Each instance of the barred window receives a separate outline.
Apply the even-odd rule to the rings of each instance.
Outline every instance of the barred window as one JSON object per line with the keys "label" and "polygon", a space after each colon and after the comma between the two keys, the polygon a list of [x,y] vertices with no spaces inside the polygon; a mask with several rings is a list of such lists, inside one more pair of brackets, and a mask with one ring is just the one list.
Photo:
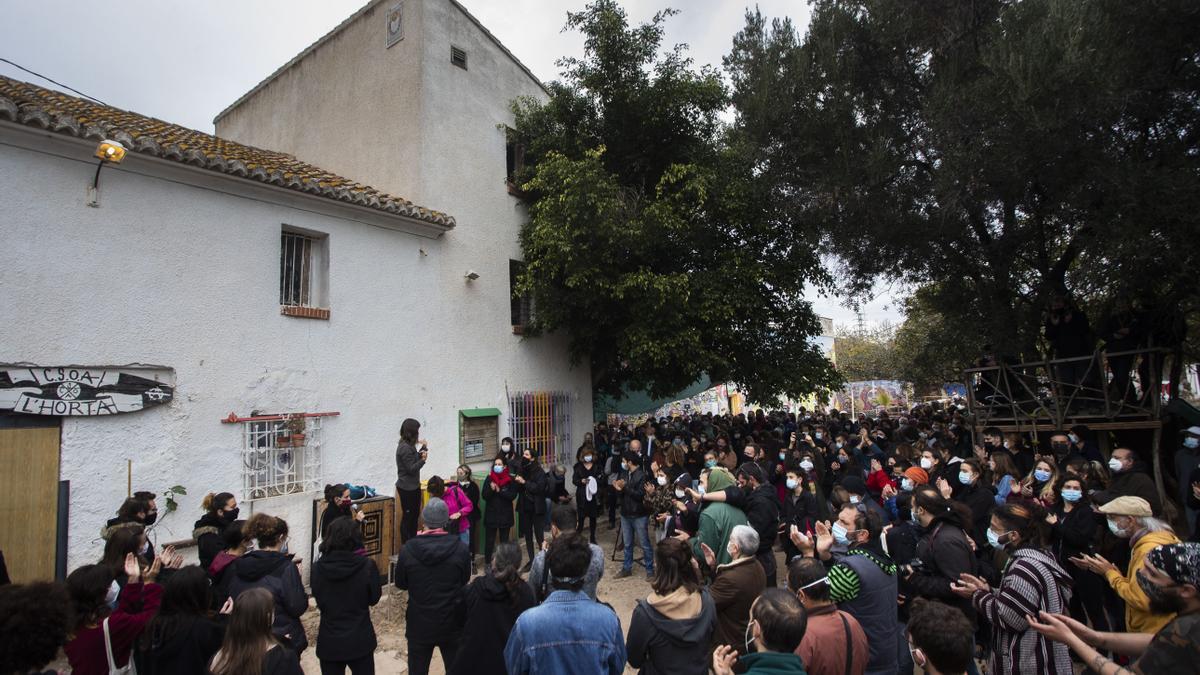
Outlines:
{"label": "barred window", "polygon": [[292,316],[327,319],[329,315],[327,298],[328,270],[327,236],[285,229],[281,232],[280,263],[280,297],[281,313]]}
{"label": "barred window", "polygon": [[568,465],[573,465],[575,448],[571,446],[571,416],[573,404],[570,394],[566,392],[518,392],[509,396],[509,430],[515,446],[514,450],[518,453],[529,447],[541,459],[544,466],[562,463]]}

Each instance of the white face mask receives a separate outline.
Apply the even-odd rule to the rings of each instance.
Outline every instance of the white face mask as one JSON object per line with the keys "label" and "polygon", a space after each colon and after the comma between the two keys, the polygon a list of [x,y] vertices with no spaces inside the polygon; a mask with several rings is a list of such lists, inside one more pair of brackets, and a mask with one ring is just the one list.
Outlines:
{"label": "white face mask", "polygon": [[656,479],[659,486],[665,486],[667,483],[667,478],[664,476],[658,476]]}
{"label": "white face mask", "polygon": [[1118,472],[1123,469],[1123,462],[1119,459],[1114,457],[1109,459],[1108,465],[1111,471]]}
{"label": "white face mask", "polygon": [[675,495],[678,499],[682,499],[684,498],[686,494],[683,490],[679,489],[675,490]]}
{"label": "white face mask", "polygon": [[509,452],[511,449],[511,445],[506,443],[501,445],[501,447],[504,452]]}
{"label": "white face mask", "polygon": [[927,471],[931,469],[934,463],[931,458],[921,457],[920,464],[921,468]]}
{"label": "white face mask", "polygon": [[901,480],[901,487],[903,491],[911,492],[915,486],[913,481],[906,477]]}
{"label": "white face mask", "polygon": [[110,606],[116,606],[120,588],[119,584],[114,579],[111,583],[106,593],[105,603]]}
{"label": "white face mask", "polygon": [[805,459],[800,462],[800,467],[806,471],[811,471],[814,465],[810,460]]}

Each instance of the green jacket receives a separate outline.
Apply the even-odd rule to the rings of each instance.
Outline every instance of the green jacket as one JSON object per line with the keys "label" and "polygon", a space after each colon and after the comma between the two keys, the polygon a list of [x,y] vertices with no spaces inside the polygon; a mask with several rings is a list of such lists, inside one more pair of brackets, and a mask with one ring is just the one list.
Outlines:
{"label": "green jacket", "polygon": [[740,663],[747,668],[746,675],[807,675],[800,657],[792,653],[757,652],[740,657]]}
{"label": "green jacket", "polygon": [[718,502],[710,502],[701,510],[697,535],[693,540],[693,552],[697,559],[703,562],[704,556],[700,547],[701,543],[707,544],[716,555],[717,564],[722,565],[733,561],[727,550],[730,534],[735,526],[748,524],[747,518],[741,510],[726,503]]}

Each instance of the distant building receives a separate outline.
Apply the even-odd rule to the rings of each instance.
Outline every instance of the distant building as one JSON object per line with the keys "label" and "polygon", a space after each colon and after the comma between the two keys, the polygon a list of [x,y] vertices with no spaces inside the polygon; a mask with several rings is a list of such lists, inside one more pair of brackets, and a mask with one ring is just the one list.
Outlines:
{"label": "distant building", "polygon": [[[187,489],[170,516],[160,498],[156,542],[188,539],[204,493],[230,491],[240,499],[243,517],[262,510],[288,519],[293,551],[311,561],[313,500],[326,481],[365,484],[391,495],[400,422],[417,417],[433,452],[423,474],[449,476],[464,461],[483,471],[505,435],[569,462],[589,423],[591,384],[587,366],[571,367],[563,337],[521,338],[531,307],[510,294],[510,273],[519,267],[518,230],[526,212],[506,183],[507,165],[521,158],[506,142],[509,100],[518,95],[545,95],[540,85],[478,22],[450,0],[371,3],[222,114],[216,122],[220,138],[0,77],[0,193],[5,205],[0,267],[0,455],[22,478],[0,501],[8,525],[0,530],[0,547],[19,581],[99,559],[101,529],[126,496],[128,468],[133,490]],[[122,163],[102,166],[94,193],[97,142],[119,140],[129,151]]]}

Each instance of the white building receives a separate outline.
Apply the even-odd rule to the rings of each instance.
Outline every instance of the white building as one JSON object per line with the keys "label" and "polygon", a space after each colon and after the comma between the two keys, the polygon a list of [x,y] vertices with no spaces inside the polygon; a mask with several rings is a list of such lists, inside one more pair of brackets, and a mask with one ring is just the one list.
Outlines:
{"label": "white building", "polygon": [[[432,451],[424,475],[450,475],[461,461],[482,467],[505,434],[571,456],[590,424],[591,386],[587,366],[570,367],[563,337],[522,338],[514,328],[523,308],[510,298],[510,261],[521,257],[517,236],[525,210],[505,185],[508,103],[517,95],[544,95],[538,82],[459,5],[448,0],[406,0],[395,14],[391,5],[372,2],[217,118],[219,138],[0,77],[0,194],[4,203],[0,269],[0,545],[16,578],[47,575],[100,558],[99,530],[126,496],[129,469],[133,491],[186,487],[178,512],[159,519],[157,542],[188,539],[204,492],[228,490],[240,498],[243,516],[262,510],[288,519],[293,543],[311,541],[312,500],[326,481],[369,484],[390,495],[395,478],[394,451],[402,419],[418,418]],[[307,418],[305,447],[286,448],[280,423],[223,420],[269,414],[338,412],[337,416]],[[130,149],[123,162],[102,167],[93,193],[97,142],[108,137]]]}

